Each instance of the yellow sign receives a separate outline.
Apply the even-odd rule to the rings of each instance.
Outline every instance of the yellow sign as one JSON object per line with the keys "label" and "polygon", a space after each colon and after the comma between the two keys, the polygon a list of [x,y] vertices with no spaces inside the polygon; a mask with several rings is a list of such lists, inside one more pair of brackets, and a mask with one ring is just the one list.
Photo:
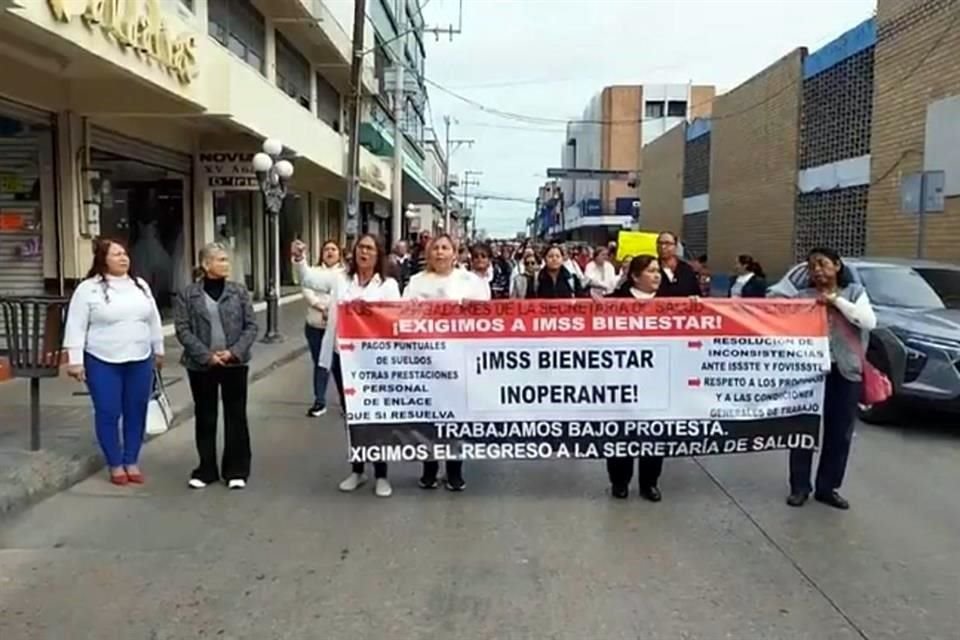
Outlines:
{"label": "yellow sign", "polygon": [[64,22],[70,22],[72,18],[79,16],[88,27],[93,28],[99,26],[107,37],[112,39],[120,46],[133,48],[138,55],[154,61],[175,75],[180,82],[188,83],[196,76],[196,50],[197,44],[195,35],[188,33],[177,35],[171,34],[159,8],[159,0],[47,0],[54,19]]}
{"label": "yellow sign", "polygon": [[651,232],[629,231],[620,231],[618,235],[617,244],[617,260],[621,261],[628,257],[632,258],[641,255],[657,255],[657,240],[658,234]]}

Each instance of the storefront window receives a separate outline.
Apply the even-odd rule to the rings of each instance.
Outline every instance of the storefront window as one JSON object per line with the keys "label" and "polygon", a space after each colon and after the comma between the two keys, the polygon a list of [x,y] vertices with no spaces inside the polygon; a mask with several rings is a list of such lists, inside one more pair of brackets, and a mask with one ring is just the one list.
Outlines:
{"label": "storefront window", "polygon": [[213,196],[214,228],[216,240],[228,247],[231,261],[231,280],[242,283],[250,290],[254,290],[254,250],[252,234],[253,224],[253,205],[254,192],[246,191],[214,191]]}
{"label": "storefront window", "polygon": [[134,271],[149,284],[162,311],[171,309],[173,296],[189,283],[190,268],[193,262],[187,238],[184,233],[185,199],[190,183],[186,175],[165,168],[95,150],[91,153],[93,169],[99,173],[101,180],[101,207],[100,218],[101,236],[120,240],[127,244]]}
{"label": "storefront window", "polygon": [[[56,253],[55,246],[44,247],[42,229],[44,207],[53,207],[54,188],[49,164],[52,157],[52,128],[47,124],[26,121],[16,117],[5,115],[0,104],[0,296],[35,295],[45,293],[43,263],[44,250]],[[3,321],[0,317],[0,353],[6,348]]]}

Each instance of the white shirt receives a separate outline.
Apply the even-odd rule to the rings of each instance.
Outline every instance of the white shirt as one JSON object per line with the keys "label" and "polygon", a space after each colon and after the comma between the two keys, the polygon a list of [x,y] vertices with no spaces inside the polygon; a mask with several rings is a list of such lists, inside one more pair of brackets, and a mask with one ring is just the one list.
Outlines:
{"label": "white shirt", "polygon": [[413,276],[403,294],[403,299],[414,300],[450,300],[454,301],[469,300],[490,300],[491,296],[489,285],[471,271],[456,269],[444,276],[428,271],[421,272]]}
{"label": "white shirt", "polygon": [[303,286],[319,293],[329,293],[331,297],[326,331],[324,335],[318,360],[318,367],[331,368],[333,352],[338,350],[336,335],[338,308],[339,303],[358,299],[372,302],[381,301],[400,301],[399,285],[394,278],[383,278],[375,274],[365,287],[361,285],[356,275],[348,275],[345,270],[311,268],[303,261],[293,263]]}
{"label": "white shirt", "polygon": [[630,292],[633,298],[641,300],[646,300],[653,299],[656,294],[651,292],[645,292],[638,289],[634,287],[631,287]]}
{"label": "white shirt", "polygon": [[[332,296],[329,292],[319,292],[304,286],[302,292],[308,304],[308,308],[306,314],[306,323],[311,326],[317,328],[326,328],[329,314]],[[330,270],[343,272],[343,266],[339,264],[329,267],[322,264],[312,268],[319,270],[326,271]]]}
{"label": "white shirt", "polygon": [[164,355],[164,346],[160,315],[149,287],[141,278],[134,282],[130,277],[99,276],[82,281],[73,293],[69,307],[65,330],[64,344],[70,365],[83,365],[85,352],[105,362],[120,363],[142,361],[153,355]]}
{"label": "white shirt", "polygon": [[749,272],[748,273],[737,276],[731,288],[730,295],[732,297],[741,297],[743,288],[753,277],[755,273]]}
{"label": "white shirt", "polygon": [[601,268],[595,261],[591,260],[587,265],[584,271],[585,278],[592,284],[600,285],[603,289],[605,293],[612,293],[617,286],[619,279],[615,269],[612,264],[608,262],[604,262]]}

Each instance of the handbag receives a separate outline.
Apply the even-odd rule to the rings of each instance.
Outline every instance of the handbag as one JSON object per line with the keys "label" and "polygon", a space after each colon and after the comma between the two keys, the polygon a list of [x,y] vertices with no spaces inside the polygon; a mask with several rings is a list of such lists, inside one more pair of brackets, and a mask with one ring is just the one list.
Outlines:
{"label": "handbag", "polygon": [[146,434],[150,436],[160,435],[169,430],[173,419],[173,413],[160,372],[155,369],[153,377],[153,386],[151,396],[147,406]]}
{"label": "handbag", "polygon": [[862,381],[860,403],[864,405],[877,405],[887,401],[893,396],[893,385],[889,378],[882,372],[869,362],[866,356],[866,351],[862,346],[860,340],[848,323],[845,318],[842,318],[844,332],[850,337],[852,344],[856,345],[855,350],[860,352],[862,375]]}

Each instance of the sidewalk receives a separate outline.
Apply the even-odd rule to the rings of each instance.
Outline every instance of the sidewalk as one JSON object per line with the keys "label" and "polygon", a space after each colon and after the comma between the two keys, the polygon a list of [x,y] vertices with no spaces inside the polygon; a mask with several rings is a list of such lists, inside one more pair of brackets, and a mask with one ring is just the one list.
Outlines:
{"label": "sidewalk", "polygon": [[[0,384],[0,518],[75,484],[104,467],[92,426],[92,406],[85,387],[63,376],[41,380],[41,451],[29,451],[29,380],[15,380]],[[255,344],[251,366],[251,383],[269,374],[276,368],[301,356],[307,349],[303,333],[304,306],[301,300],[280,307],[280,328],[287,341],[279,344]],[[193,405],[185,370],[179,364],[181,349],[174,337],[166,339],[166,356],[163,374],[171,404],[175,413],[174,426],[192,419]],[[262,335],[265,324],[265,312],[256,314]],[[303,403],[309,404],[309,392],[305,382]]]}

